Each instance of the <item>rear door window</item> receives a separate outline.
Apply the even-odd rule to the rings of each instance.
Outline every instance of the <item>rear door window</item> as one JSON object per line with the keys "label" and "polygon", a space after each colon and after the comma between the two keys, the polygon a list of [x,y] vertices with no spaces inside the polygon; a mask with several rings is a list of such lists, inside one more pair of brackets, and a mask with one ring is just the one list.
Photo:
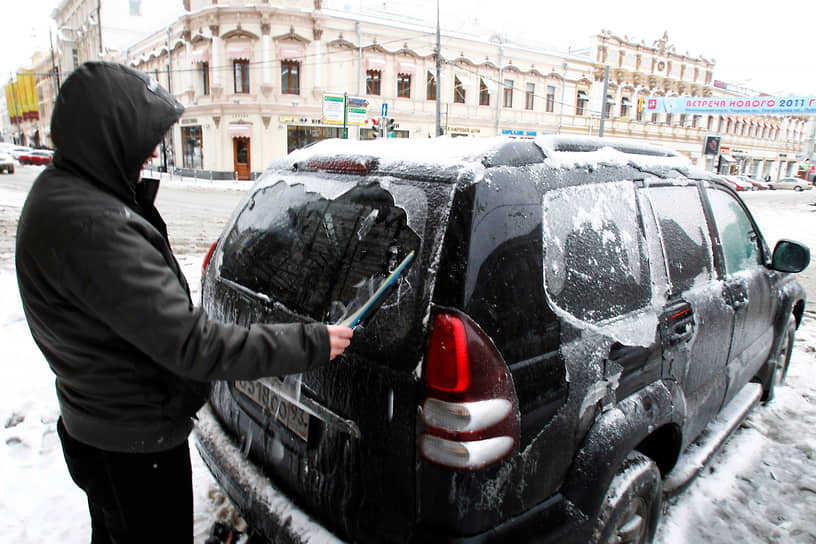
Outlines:
{"label": "rear door window", "polygon": [[712,279],[713,267],[711,244],[698,187],[691,186],[674,186],[652,187],[648,189],[647,193],[657,219],[672,292],[679,293],[693,287],[696,283]]}
{"label": "rear door window", "polygon": [[645,308],[651,300],[651,286],[646,245],[633,181],[619,182],[569,187],[548,191],[543,200],[544,277],[548,297],[558,307],[583,321],[598,322]]}

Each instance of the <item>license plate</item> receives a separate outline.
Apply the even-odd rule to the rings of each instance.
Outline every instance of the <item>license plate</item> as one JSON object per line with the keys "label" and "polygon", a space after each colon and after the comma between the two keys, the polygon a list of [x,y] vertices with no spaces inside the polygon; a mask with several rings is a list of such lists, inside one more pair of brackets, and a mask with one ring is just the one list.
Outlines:
{"label": "license plate", "polygon": [[305,441],[308,439],[309,419],[309,414],[297,406],[283,398],[269,387],[258,381],[234,381],[235,388],[246,396],[263,409],[266,414],[272,416],[291,431]]}

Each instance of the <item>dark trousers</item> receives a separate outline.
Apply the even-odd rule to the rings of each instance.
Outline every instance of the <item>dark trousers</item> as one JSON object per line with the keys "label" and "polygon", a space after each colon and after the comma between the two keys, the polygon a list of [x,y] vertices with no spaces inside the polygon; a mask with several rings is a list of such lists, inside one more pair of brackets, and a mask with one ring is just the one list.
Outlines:
{"label": "dark trousers", "polygon": [[193,508],[191,463],[188,442],[173,449],[156,453],[124,453],[104,451],[78,441],[70,436],[60,418],[57,427],[67,465],[73,481],[87,494],[92,526],[92,544],[157,543],[193,543]]}

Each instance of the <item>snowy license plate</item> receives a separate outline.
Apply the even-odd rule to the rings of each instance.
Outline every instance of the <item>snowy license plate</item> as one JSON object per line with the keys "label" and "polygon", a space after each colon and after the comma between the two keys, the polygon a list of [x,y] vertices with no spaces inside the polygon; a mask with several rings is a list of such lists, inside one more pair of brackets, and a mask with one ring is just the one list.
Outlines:
{"label": "snowy license plate", "polygon": [[235,388],[253,401],[263,409],[266,414],[274,416],[277,420],[306,442],[308,437],[309,421],[309,414],[300,408],[283,398],[269,387],[257,381],[234,381]]}

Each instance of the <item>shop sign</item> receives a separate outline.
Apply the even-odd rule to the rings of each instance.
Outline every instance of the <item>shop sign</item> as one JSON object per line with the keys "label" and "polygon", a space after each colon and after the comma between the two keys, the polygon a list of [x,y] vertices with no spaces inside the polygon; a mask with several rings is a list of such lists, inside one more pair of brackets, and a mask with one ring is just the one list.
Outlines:
{"label": "shop sign", "polygon": [[646,101],[646,110],[651,112],[707,114],[816,114],[816,96],[775,97],[771,96],[747,97],[705,97],[680,96],[676,97],[649,97]]}
{"label": "shop sign", "polygon": [[323,98],[322,121],[326,123],[335,124],[358,125],[365,125],[366,123],[368,100],[363,97],[353,97],[345,95],[333,94],[326,94]]}
{"label": "shop sign", "polygon": [[476,134],[480,133],[480,128],[457,127],[450,127],[447,132],[463,133],[467,133]]}

